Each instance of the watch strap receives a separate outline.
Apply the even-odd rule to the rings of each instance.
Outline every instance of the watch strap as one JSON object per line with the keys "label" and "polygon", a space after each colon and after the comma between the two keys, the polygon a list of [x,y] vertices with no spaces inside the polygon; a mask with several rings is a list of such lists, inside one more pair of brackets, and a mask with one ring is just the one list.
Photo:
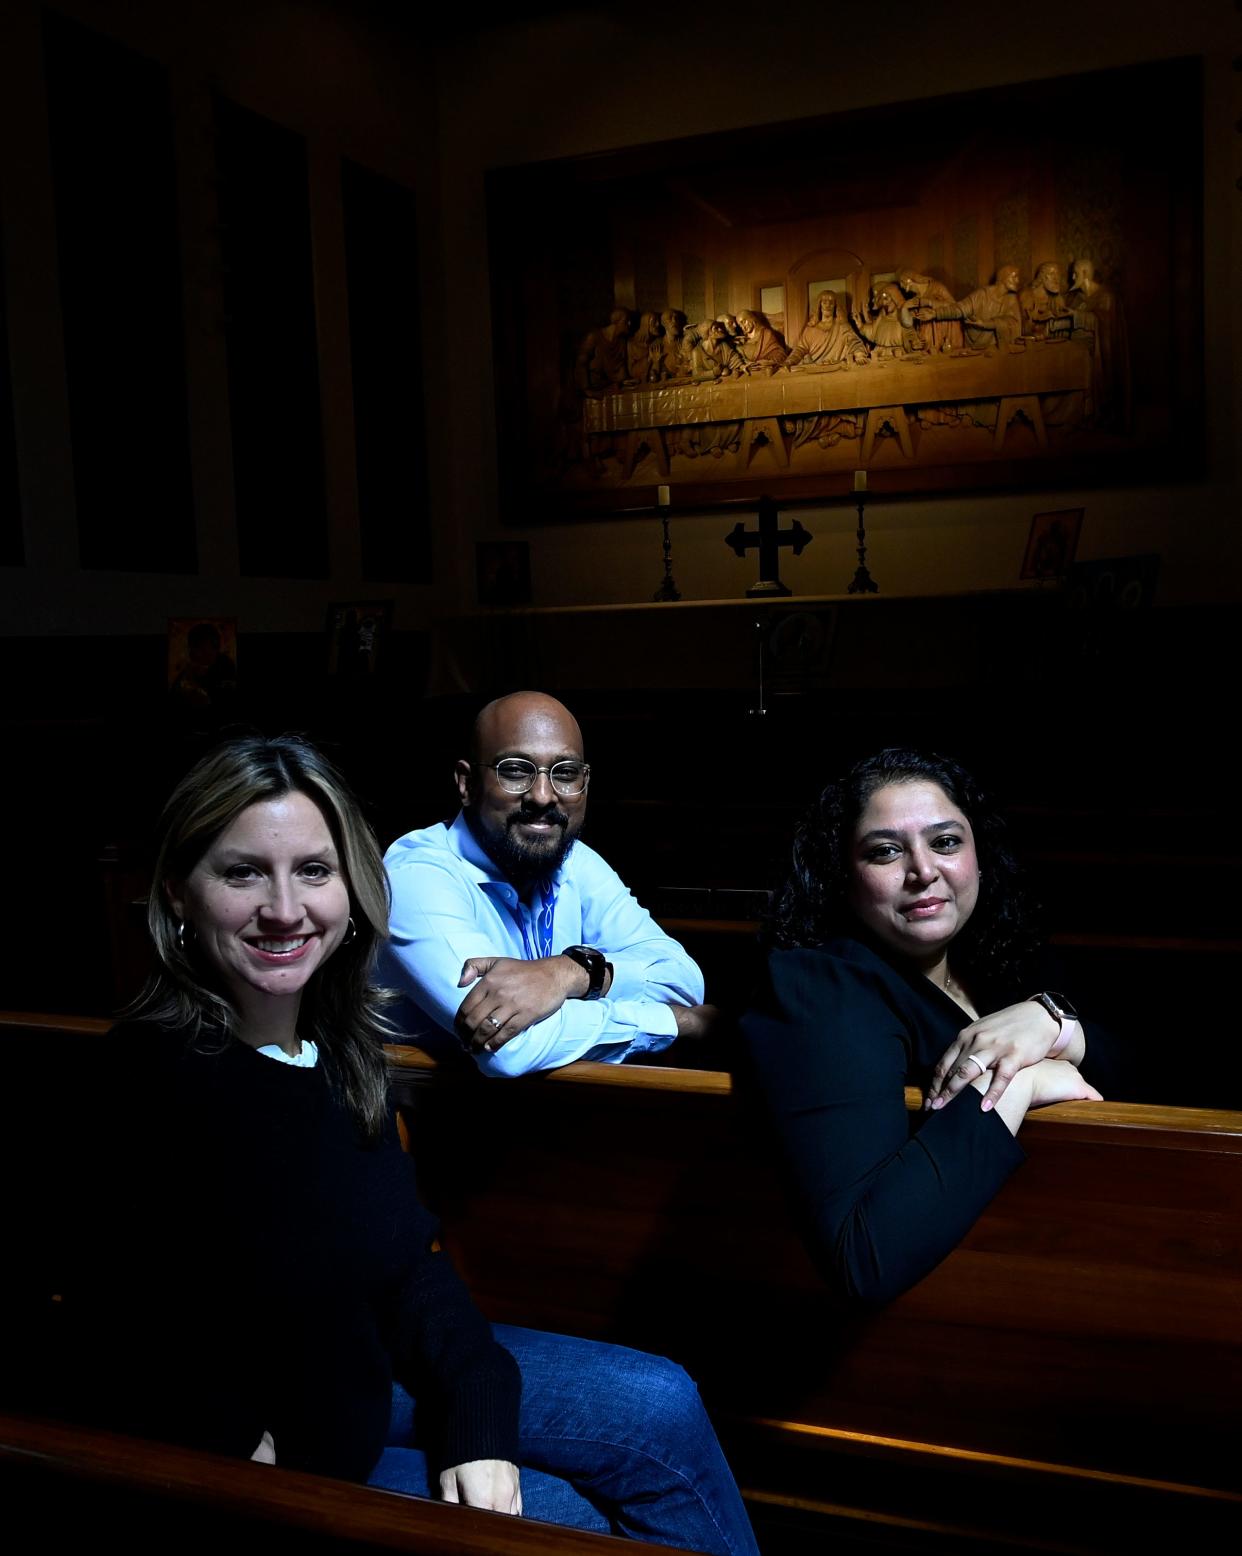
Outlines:
{"label": "watch strap", "polygon": [[571,959],[586,970],[590,979],[588,990],[581,998],[588,1000],[594,1000],[601,997],[608,966],[604,953],[597,948],[581,945],[564,947],[561,954]]}
{"label": "watch strap", "polygon": [[1059,1030],[1058,1035],[1046,1057],[1057,1057],[1069,1044],[1074,1034],[1075,1027],[1080,1019],[1075,1008],[1064,995],[1050,991],[1042,991],[1030,996],[1030,1001],[1040,1004],[1058,1023]]}

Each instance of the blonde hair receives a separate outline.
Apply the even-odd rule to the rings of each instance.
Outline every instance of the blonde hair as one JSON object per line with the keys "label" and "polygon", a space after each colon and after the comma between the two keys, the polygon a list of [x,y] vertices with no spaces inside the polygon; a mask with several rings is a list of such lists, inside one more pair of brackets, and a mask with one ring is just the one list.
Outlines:
{"label": "blonde hair", "polygon": [[243,737],[230,740],[201,759],[175,787],[157,823],[157,851],[146,917],[159,964],[131,1013],[200,1039],[210,1032],[231,1039],[238,1018],[234,1006],[175,918],[165,883],[184,881],[214,840],[250,806],[295,792],[307,795],[322,812],[336,845],[349,895],[353,931],[316,972],[304,991],[298,1027],[316,1042],[344,1102],[368,1136],[379,1134],[387,1109],[387,1075],[382,1043],[394,1035],[381,1010],[391,997],[372,982],[379,945],[387,938],[388,888],[378,844],[345,780],[315,747],[298,737]]}

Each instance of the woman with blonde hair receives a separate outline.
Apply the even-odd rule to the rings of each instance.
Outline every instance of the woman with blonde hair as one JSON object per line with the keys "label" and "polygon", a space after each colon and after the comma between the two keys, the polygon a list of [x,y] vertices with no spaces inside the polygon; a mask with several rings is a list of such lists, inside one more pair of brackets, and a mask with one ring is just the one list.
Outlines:
{"label": "woman with blonde hair", "polygon": [[148,914],[159,966],[133,1014],[105,1039],[104,1095],[92,1098],[92,1115],[107,1121],[79,1207],[73,1272],[63,1291],[69,1343],[61,1361],[82,1415],[143,1435],[493,1510],[736,1556],[755,1550],[742,1503],[691,1380],[673,1363],[616,1347],[512,1328],[493,1334],[440,1248],[437,1225],[416,1196],[412,1161],[401,1151],[386,1086],[384,995],[372,983],[376,950],[387,933],[388,895],[378,847],[343,779],[312,746],[295,738],[232,740],[194,766],[164,806]]}

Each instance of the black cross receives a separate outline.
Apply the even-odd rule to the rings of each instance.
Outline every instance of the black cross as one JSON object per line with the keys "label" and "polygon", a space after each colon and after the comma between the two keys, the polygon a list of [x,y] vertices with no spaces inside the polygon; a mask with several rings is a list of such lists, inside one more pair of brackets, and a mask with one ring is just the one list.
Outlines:
{"label": "black cross", "polygon": [[792,527],[784,530],[778,528],[778,509],[773,499],[764,495],[758,504],[758,531],[746,531],[741,520],[724,539],[739,557],[744,559],[746,551],[757,547],[759,552],[759,581],[747,591],[747,597],[786,596],[792,592],[781,580],[779,574],[779,548],[791,547],[796,557],[814,537],[796,519],[792,521]]}

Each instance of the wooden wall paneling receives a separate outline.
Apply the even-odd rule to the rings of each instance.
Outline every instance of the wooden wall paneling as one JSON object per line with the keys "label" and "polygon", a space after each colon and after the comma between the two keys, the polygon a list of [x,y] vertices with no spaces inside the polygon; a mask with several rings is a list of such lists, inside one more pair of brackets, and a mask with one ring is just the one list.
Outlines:
{"label": "wooden wall paneling", "polygon": [[240,566],[244,576],[328,577],[328,537],[306,139],[217,94],[214,107],[231,430]]}
{"label": "wooden wall paneling", "polygon": [[49,129],[57,230],[57,245],[81,560],[86,568],[193,573],[196,559],[186,386],[182,270],[179,243],[173,122],[167,72],[163,67],[51,11],[43,11]]}
{"label": "wooden wall paneling", "polygon": [[415,192],[349,160],[342,161],[342,189],[362,562],[364,577],[424,584],[432,582],[431,522],[427,469],[427,428],[424,390]]}
{"label": "wooden wall paneling", "polygon": [[13,395],[8,335],[3,210],[0,208],[0,566],[21,566],[25,559],[15,434]]}

